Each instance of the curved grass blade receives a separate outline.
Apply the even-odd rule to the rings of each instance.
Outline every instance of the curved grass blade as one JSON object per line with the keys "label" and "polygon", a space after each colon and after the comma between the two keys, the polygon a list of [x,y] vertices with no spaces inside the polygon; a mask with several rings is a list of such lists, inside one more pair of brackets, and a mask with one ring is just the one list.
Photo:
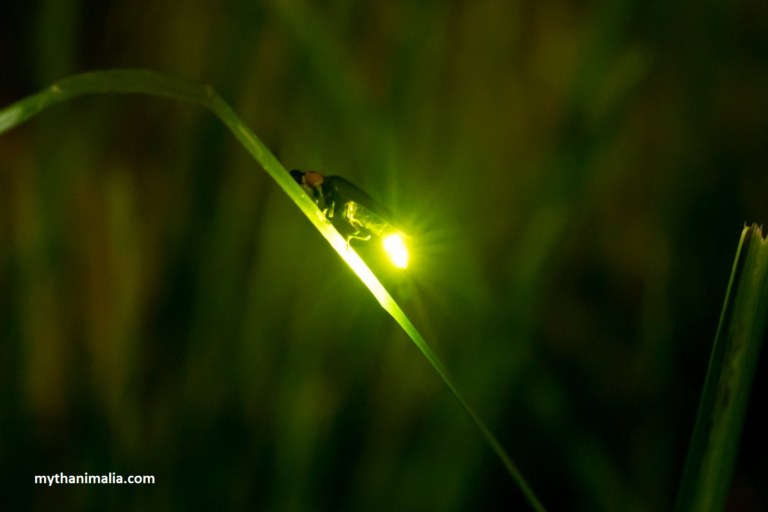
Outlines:
{"label": "curved grass blade", "polygon": [[715,512],[723,510],[728,496],[751,386],[768,317],[768,245],[758,226],[744,227],[736,256],[713,348],[676,505],[676,512]]}
{"label": "curved grass blade", "polygon": [[269,150],[210,86],[145,70],[111,70],[82,74],[67,78],[34,95],[19,101],[0,111],[0,134],[17,126],[52,105],[84,95],[106,93],[136,93],[164,97],[200,105],[212,111],[228,128],[294,202],[374,295],[381,305],[404,330],[437,372],[475,424],[534,509],[540,511],[545,509],[498,441],[461,395],[448,376],[441,362],[399,306],[360,257],[347,244],[343,238]]}

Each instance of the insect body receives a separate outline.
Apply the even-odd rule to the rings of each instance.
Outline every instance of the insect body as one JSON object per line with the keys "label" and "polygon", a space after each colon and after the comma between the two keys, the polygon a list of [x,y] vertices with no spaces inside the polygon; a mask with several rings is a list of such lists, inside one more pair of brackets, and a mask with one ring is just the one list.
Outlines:
{"label": "insect body", "polygon": [[347,180],[337,176],[325,176],[317,172],[292,170],[291,175],[303,188],[309,192],[323,213],[349,243],[351,239],[369,240],[373,237],[380,237],[384,242],[384,246],[396,266],[403,268],[407,265],[408,256],[401,234],[396,227],[394,219],[390,211],[362,190]]}

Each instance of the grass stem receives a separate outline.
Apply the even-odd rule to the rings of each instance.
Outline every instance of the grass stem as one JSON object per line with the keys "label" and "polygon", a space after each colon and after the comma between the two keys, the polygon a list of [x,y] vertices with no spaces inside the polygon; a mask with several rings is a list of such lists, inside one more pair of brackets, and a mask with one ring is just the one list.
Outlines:
{"label": "grass stem", "polygon": [[448,376],[441,362],[398,305],[358,254],[348,247],[343,238],[269,150],[210,86],[145,70],[109,70],[78,75],[61,80],[42,91],[19,101],[0,111],[0,134],[14,128],[50,106],[85,95],[111,93],[132,93],[159,96],[200,105],[212,111],[228,128],[294,202],[368,288],[382,306],[405,331],[440,376],[477,427],[534,509],[541,512],[545,509],[499,442],[462,396]]}

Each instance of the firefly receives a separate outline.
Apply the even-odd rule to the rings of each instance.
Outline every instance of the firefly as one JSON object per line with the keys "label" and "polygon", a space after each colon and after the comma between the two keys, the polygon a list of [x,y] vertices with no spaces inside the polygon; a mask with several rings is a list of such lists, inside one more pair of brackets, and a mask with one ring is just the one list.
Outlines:
{"label": "firefly", "polygon": [[291,170],[291,177],[308,192],[326,217],[345,238],[348,244],[353,239],[364,241],[378,239],[394,265],[399,268],[406,268],[408,263],[408,251],[404,241],[405,235],[396,228],[390,211],[365,192],[344,178],[337,176],[326,176],[318,172]]}

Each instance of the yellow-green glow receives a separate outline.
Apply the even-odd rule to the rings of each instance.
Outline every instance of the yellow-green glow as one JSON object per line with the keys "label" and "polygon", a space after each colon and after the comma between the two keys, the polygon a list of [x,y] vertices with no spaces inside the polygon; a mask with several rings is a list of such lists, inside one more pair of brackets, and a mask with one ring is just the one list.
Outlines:
{"label": "yellow-green glow", "polygon": [[386,250],[395,266],[399,268],[406,268],[408,263],[408,251],[402,238],[399,234],[395,233],[384,238],[383,243],[385,250]]}

